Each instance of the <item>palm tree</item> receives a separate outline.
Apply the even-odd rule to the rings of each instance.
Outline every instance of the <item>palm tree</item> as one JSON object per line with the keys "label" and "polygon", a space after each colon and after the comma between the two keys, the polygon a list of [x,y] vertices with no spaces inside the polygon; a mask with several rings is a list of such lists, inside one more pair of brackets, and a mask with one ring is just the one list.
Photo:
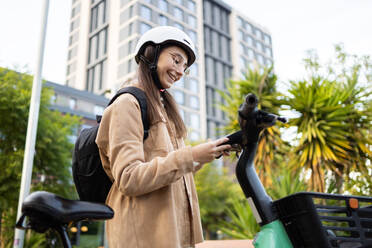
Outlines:
{"label": "palm tree", "polygon": [[299,113],[299,117],[292,120],[291,124],[297,127],[298,132],[301,136],[295,151],[299,158],[293,166],[305,168],[311,172],[310,181],[310,186],[313,190],[322,192],[326,191],[325,186],[326,172],[331,170],[337,191],[341,193],[344,179],[348,178],[349,172],[357,170],[367,174],[367,160],[371,160],[371,152],[368,148],[372,143],[368,132],[371,122],[371,110],[368,106],[368,95],[372,92],[366,87],[359,86],[362,69],[368,72],[365,77],[370,84],[371,63],[364,59],[363,63],[352,55],[353,63],[349,63],[347,55],[340,46],[336,46],[336,61],[329,64],[326,68],[326,73],[321,73],[322,66],[318,63],[316,56],[305,60],[307,69],[310,73],[310,79],[295,82],[291,82],[287,104],[293,110]]}
{"label": "palm tree", "polygon": [[[273,68],[262,68],[257,65],[255,69],[248,68],[246,74],[244,75],[244,79],[235,81],[231,80],[226,83],[227,88],[227,92],[219,92],[225,101],[225,103],[220,105],[220,107],[226,114],[229,120],[229,122],[225,129],[226,133],[231,133],[240,129],[238,122],[237,113],[240,105],[243,101],[245,96],[249,93],[253,93],[259,98],[259,108],[265,111],[277,114],[281,103],[279,99],[281,95],[276,89],[277,77],[273,72]],[[285,146],[285,142],[280,138],[279,128],[274,126],[265,130],[261,135],[261,136],[257,150],[257,154],[255,159],[255,163],[258,169],[257,171],[260,178],[264,185],[266,186],[270,185],[273,171],[278,165],[281,158],[280,155],[283,154],[282,148]]]}

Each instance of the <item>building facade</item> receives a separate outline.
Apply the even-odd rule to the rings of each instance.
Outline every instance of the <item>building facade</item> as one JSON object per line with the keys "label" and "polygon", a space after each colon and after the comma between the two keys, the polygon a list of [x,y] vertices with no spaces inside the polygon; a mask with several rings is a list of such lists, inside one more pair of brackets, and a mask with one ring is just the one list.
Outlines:
{"label": "building facade", "polygon": [[137,66],[134,60],[134,50],[139,37],[150,28],[160,25],[169,25],[177,27],[185,31],[196,44],[197,58],[188,75],[174,85],[170,91],[179,105],[182,116],[189,130],[189,138],[193,140],[220,137],[219,129],[226,123],[226,116],[218,107],[223,101],[217,90],[225,90],[225,83],[227,79],[240,77],[244,67],[249,66],[255,60],[262,64],[272,64],[271,39],[269,32],[245,17],[220,0],[93,0],[89,1],[73,0],[72,4],[70,32],[67,67],[66,85],[77,89],[89,91],[100,95],[108,93],[112,95],[126,83],[131,82],[135,77]]}

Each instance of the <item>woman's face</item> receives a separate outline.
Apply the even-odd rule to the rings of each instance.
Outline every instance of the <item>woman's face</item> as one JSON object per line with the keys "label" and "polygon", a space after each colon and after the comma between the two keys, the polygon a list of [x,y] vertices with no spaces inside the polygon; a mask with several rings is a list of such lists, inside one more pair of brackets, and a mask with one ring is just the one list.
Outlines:
{"label": "woman's face", "polygon": [[171,46],[162,50],[160,54],[158,62],[157,69],[158,74],[161,85],[164,89],[168,89],[177,81],[183,76],[184,72],[187,68],[187,55],[184,50],[177,46]]}

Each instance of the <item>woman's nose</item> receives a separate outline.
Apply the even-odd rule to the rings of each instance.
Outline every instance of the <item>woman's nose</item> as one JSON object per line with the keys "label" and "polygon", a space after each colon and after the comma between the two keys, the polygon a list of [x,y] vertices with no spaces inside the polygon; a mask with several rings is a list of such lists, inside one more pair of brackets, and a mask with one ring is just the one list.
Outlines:
{"label": "woman's nose", "polygon": [[177,76],[182,77],[184,73],[184,71],[182,67],[181,66],[177,66],[176,69]]}

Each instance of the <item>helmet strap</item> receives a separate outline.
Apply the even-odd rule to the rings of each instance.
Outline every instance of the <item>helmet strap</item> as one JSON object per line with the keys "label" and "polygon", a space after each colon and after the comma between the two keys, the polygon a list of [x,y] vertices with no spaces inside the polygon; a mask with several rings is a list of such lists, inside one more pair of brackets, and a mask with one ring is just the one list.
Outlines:
{"label": "helmet strap", "polygon": [[151,74],[151,76],[153,80],[156,87],[163,93],[165,90],[161,85],[159,77],[157,71],[157,65],[160,53],[160,45],[156,45],[155,49],[154,60],[153,62],[150,62],[145,56],[141,54],[139,57],[145,64],[147,64]]}

